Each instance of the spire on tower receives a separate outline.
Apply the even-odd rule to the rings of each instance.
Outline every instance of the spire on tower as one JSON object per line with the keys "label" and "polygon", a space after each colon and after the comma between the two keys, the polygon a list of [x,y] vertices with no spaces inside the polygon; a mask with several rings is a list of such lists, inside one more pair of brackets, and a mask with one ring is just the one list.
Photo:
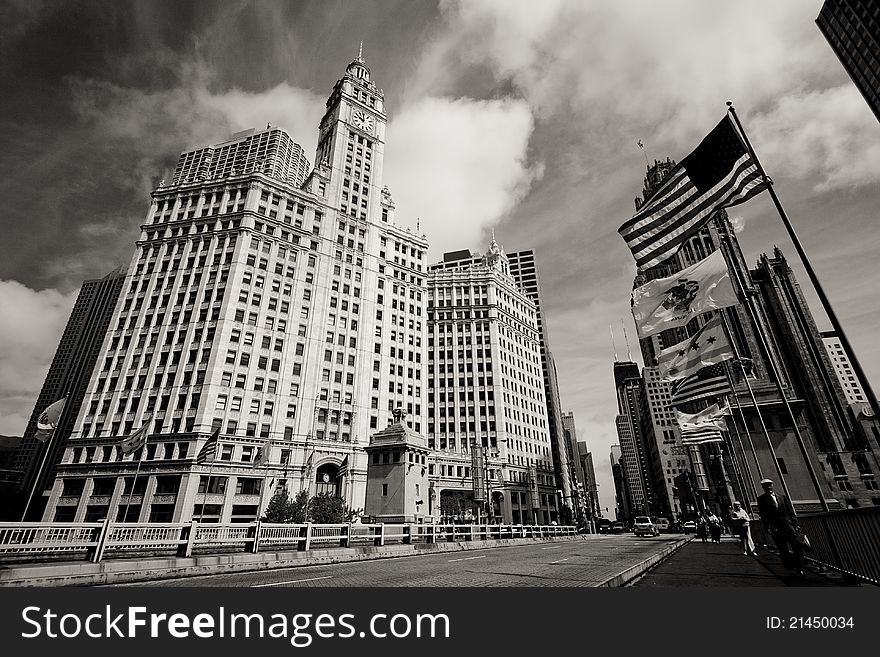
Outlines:
{"label": "spire on tower", "polygon": [[627,349],[627,353],[628,361],[633,363],[632,356],[629,343],[625,325],[622,319],[621,322],[625,339]]}
{"label": "spire on tower", "polygon": [[363,61],[362,55],[363,45],[363,41],[361,40],[360,42],[358,55],[357,57],[357,61]]}

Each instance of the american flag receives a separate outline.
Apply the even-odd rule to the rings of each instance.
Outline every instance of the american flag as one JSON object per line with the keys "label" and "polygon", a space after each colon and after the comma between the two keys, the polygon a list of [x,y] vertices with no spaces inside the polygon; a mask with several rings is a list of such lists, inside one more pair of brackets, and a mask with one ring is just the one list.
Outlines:
{"label": "american flag", "polygon": [[737,205],[764,190],[766,186],[757,165],[743,144],[728,115],[704,138],[697,148],[670,171],[660,187],[654,191],[631,219],[617,230],[627,243],[640,270],[656,265],[674,255],[684,241],[700,229],[717,209]]}
{"label": "american flag", "polygon": [[701,369],[696,374],[681,381],[673,388],[671,400],[671,404],[676,406],[698,400],[723,396],[732,392],[723,364],[715,364]]}
{"label": "american flag", "polygon": [[215,461],[219,438],[220,430],[218,427],[211,435],[197,455],[196,462],[198,464],[203,464],[209,461]]}
{"label": "american flag", "polygon": [[701,428],[688,431],[682,430],[681,435],[681,443],[684,445],[691,445],[718,442],[723,442],[723,438],[721,434],[717,429],[707,428]]}

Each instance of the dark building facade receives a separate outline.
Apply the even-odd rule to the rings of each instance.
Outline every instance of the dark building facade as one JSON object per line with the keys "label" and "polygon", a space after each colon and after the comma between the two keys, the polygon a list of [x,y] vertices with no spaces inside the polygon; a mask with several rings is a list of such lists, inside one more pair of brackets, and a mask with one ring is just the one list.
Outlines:
{"label": "dark building facade", "polygon": [[[756,269],[749,270],[726,212],[721,209],[699,232],[689,238],[674,257],[637,275],[634,285],[670,275],[703,259],[719,247],[724,252],[735,287],[752,299],[753,316],[745,302],[723,310],[731,338],[746,367],[729,362],[727,368],[734,391],[730,397],[733,413],[729,421],[730,430],[725,442],[686,448],[692,464],[691,488],[697,503],[724,513],[732,497],[754,503],[760,479],[767,476],[777,481],[782,477],[798,510],[820,510],[823,505],[809,469],[814,471],[826,505],[831,509],[871,504],[877,493],[871,493],[876,460],[867,436],[870,430],[860,429],[845,400],[812,315],[788,265],[778,249],[772,258],[762,257]],[[655,364],[659,351],[694,334],[712,315],[706,314],[693,319],[687,326],[656,334],[639,342],[647,368]],[[675,164],[669,160],[655,163],[645,178],[645,198]],[[697,402],[681,409],[693,413],[709,402]],[[661,448],[657,436],[646,441],[649,448]],[[779,376],[784,399],[775,378]]]}
{"label": "dark building facade", "polygon": [[880,122],[880,4],[875,0],[826,0],[816,20],[817,25],[840,60],[853,82],[860,91],[876,117]]}
{"label": "dark building facade", "polygon": [[[4,519],[19,520],[36,482],[36,487],[28,513],[27,520],[40,520],[45,504],[44,491],[52,486],[56,466],[59,461],[80,409],[90,377],[98,359],[111,317],[124,285],[125,273],[121,270],[115,270],[103,278],[84,281],[54,357],[21,441],[10,459],[9,469],[0,472],[2,491],[4,502],[1,506]],[[45,408],[62,397],[67,398],[59,423],[51,440],[41,444],[35,437],[37,419]],[[39,471],[45,455],[45,466]]]}

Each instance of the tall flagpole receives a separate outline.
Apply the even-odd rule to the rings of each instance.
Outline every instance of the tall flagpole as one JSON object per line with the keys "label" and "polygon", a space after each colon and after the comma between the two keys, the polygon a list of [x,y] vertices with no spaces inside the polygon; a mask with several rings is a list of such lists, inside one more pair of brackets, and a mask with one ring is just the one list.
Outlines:
{"label": "tall flagpole", "polygon": [[[752,453],[759,476],[763,477],[760,471],[760,466],[751,437],[747,430],[748,428],[745,421],[744,414],[735,390],[734,380],[726,361],[724,367],[732,393],[733,400],[739,413],[740,418],[750,444],[750,450]],[[748,464],[744,448],[744,444],[735,419],[731,417],[739,448],[740,470],[745,472],[745,477],[747,477],[756,498],[758,490]]]}
{"label": "tall flagpole", "polygon": [[[123,516],[123,522],[128,522],[128,511],[132,495],[135,493],[136,484],[141,466],[147,451],[147,443],[150,436],[147,436],[142,447],[135,474],[131,489],[127,497],[126,503]],[[143,500],[142,502],[142,508],[143,506]]]}
{"label": "tall flagpole", "polygon": [[[738,289],[745,301],[745,305],[750,315],[761,346],[766,354],[771,375],[775,383],[782,402],[791,420],[796,440],[807,470],[821,505],[824,511],[830,511],[829,507],[812,463],[792,409],[782,384],[782,375],[777,365],[765,328],[750,292],[747,292],[736,267],[733,267]],[[768,445],[778,473],[782,480],[786,496],[791,500],[791,496],[782,474],[781,468],[768,434]],[[746,370],[740,361],[744,374]],[[753,403],[757,404],[752,393]]]}
{"label": "tall flagpole", "polygon": [[830,303],[819,280],[783,207],[775,192],[772,179],[768,176],[760,163],[756,154],[732,104],[727,101],[728,110],[732,116],[750,154],[764,179],[773,202],[794,245],[799,257],[818,296],[825,312],[851,361],[854,370],[867,396],[875,417],[880,418],[880,403],[875,395],[867,378],[839,320]]}
{"label": "tall flagpole", "polygon": [[44,442],[45,447],[42,459],[29,495],[23,512],[21,521],[24,522],[35,493],[37,488],[39,485],[42,473],[50,450],[50,446],[54,438],[57,427],[53,428],[48,441]]}

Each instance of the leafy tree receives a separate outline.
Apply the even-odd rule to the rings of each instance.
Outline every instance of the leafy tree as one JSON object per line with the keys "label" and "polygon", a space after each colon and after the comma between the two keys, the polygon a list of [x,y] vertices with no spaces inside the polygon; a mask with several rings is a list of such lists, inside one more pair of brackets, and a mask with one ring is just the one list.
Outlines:
{"label": "leafy tree", "polygon": [[273,523],[300,523],[305,522],[306,510],[306,506],[308,499],[308,493],[304,490],[299,492],[293,500],[290,499],[288,491],[285,488],[276,492],[270,500],[264,515],[261,521]]}
{"label": "leafy tree", "polygon": [[571,507],[566,504],[562,504],[559,513],[559,525],[573,525],[573,515]]}
{"label": "leafy tree", "polygon": [[321,493],[311,498],[308,505],[308,517],[311,522],[319,524],[330,524],[350,522],[362,514],[362,509],[351,510],[341,498],[337,497],[331,493]]}

